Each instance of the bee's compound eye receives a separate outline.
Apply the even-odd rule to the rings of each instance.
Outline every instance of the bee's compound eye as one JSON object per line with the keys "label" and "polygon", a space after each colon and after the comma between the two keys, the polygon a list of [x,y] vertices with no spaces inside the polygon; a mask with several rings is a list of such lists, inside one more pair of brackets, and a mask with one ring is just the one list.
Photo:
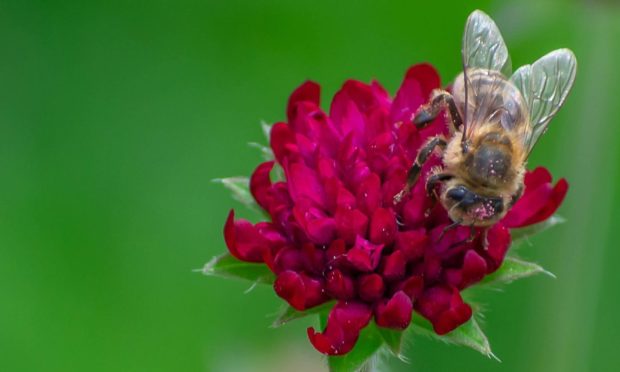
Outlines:
{"label": "bee's compound eye", "polygon": [[457,186],[447,191],[447,192],[446,196],[451,199],[457,202],[459,202],[463,200],[468,193],[468,191],[462,186]]}

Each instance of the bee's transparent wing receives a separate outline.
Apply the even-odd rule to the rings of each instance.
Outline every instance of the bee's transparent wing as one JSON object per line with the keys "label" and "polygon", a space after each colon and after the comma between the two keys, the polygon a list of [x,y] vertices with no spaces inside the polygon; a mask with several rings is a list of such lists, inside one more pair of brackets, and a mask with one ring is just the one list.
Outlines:
{"label": "bee's transparent wing", "polygon": [[561,49],[550,52],[531,65],[521,66],[510,79],[521,92],[530,114],[530,120],[528,133],[524,133],[524,143],[529,153],[539,138],[546,130],[550,121],[563,104],[571,89],[575,79],[577,64],[575,56],[572,51],[565,49]]}
{"label": "bee's transparent wing", "polygon": [[463,88],[463,97],[456,97],[465,121],[464,130],[465,136],[469,136],[476,131],[476,127],[484,123],[494,112],[493,102],[496,98],[495,93],[503,88],[504,77],[510,76],[511,70],[511,63],[507,48],[500,32],[494,21],[484,12],[476,10],[468,17],[465,27],[462,44],[463,80],[467,80],[467,84],[460,84]]}
{"label": "bee's transparent wing", "polygon": [[485,13],[477,9],[468,17],[463,38],[462,53],[464,67],[468,69],[483,69],[501,72],[505,77],[510,76],[511,70],[511,63],[507,48],[499,30],[493,20]]}

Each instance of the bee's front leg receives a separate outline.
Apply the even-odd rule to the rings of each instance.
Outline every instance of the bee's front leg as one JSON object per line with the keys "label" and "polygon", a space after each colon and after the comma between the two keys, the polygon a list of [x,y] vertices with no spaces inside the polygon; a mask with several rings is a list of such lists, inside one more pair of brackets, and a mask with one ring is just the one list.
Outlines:
{"label": "bee's front leg", "polygon": [[415,161],[409,170],[405,187],[398,194],[394,196],[394,202],[395,204],[399,203],[410,190],[417,180],[422,167],[432,153],[435,147],[439,147],[443,150],[447,145],[446,140],[441,136],[436,136],[429,139],[426,143],[420,150]]}
{"label": "bee's front leg", "polygon": [[429,103],[420,107],[414,117],[413,123],[419,128],[423,128],[432,122],[437,116],[443,107],[447,107],[448,109],[452,124],[450,128],[452,134],[462,127],[463,121],[458,111],[452,95],[446,91],[438,89],[435,89],[431,95],[431,99]]}
{"label": "bee's front leg", "polygon": [[436,186],[439,184],[454,178],[454,176],[448,173],[442,173],[440,168],[434,173],[428,177],[426,184],[426,191],[428,196],[433,196],[438,200],[438,195],[436,191]]}
{"label": "bee's front leg", "polygon": [[488,228],[484,228],[482,231],[482,244],[483,248],[485,251],[488,250],[489,245],[488,238]]}

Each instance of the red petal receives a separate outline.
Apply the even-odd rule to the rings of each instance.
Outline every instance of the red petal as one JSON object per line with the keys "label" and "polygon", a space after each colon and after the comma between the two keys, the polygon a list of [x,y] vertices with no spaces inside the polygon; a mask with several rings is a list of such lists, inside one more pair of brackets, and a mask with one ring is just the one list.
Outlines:
{"label": "red petal", "polygon": [[324,180],[332,179],[337,177],[336,165],[334,160],[330,158],[324,157],[320,157],[317,163],[317,167],[318,173],[321,179]]}
{"label": "red petal", "polygon": [[376,245],[358,236],[357,236],[354,247],[347,252],[347,260],[357,269],[363,272],[369,272],[374,270],[379,264],[381,257],[381,252],[383,248],[383,245]]}
{"label": "red petal", "polygon": [[303,276],[305,287],[305,308],[308,309],[319,305],[329,300],[325,293],[325,285],[323,281],[304,275]]}
{"label": "red petal", "polygon": [[268,210],[271,203],[272,198],[270,194],[271,187],[272,185],[270,177],[270,173],[274,165],[275,161],[269,161],[260,164],[255,170],[250,179],[250,190],[254,198],[263,209]]}
{"label": "red petal", "polygon": [[389,94],[385,89],[378,81],[374,80],[371,83],[371,85],[372,91],[375,97],[375,99],[379,104],[382,107],[389,108],[391,105],[391,100]]}
{"label": "red petal", "polygon": [[337,239],[332,242],[327,250],[326,255],[327,253],[327,258],[330,262],[339,258],[345,254],[346,252],[346,245],[343,239]]}
{"label": "red petal", "polygon": [[327,329],[322,333],[317,333],[314,329],[314,327],[307,328],[307,334],[310,341],[317,351],[327,355],[340,355],[345,354],[351,350],[357,340],[353,341],[349,341],[345,338],[345,334],[341,327],[333,326]]}
{"label": "red petal", "polygon": [[394,241],[397,230],[396,218],[391,210],[381,208],[377,208],[373,214],[370,225],[370,239],[373,243],[389,245]]}
{"label": "red petal", "polygon": [[249,221],[241,219],[234,221],[234,211],[231,210],[225,224],[224,231],[225,241],[231,254],[239,260],[251,262],[263,262],[263,254],[268,245],[255,227]]}
{"label": "red petal", "polygon": [[538,167],[533,170],[525,173],[524,182],[526,187],[534,188],[534,187],[552,182],[552,176],[550,172],[546,168],[542,167]]}
{"label": "red petal", "polygon": [[295,145],[295,136],[293,132],[289,126],[285,123],[277,123],[272,126],[270,133],[270,145],[274,153],[274,155],[277,160],[281,165],[285,165],[285,159],[291,156],[291,145]]}
{"label": "red petal", "polygon": [[340,91],[335,95],[330,108],[330,116],[332,117],[343,116],[343,113],[346,109],[346,105],[349,101],[354,103],[361,113],[365,113],[379,104],[376,97],[372,87],[362,82],[354,80],[348,80],[343,85]]}
{"label": "red petal", "polygon": [[330,110],[330,116],[342,136],[352,135],[353,143],[359,146],[364,144],[366,129],[366,121],[364,116],[354,101],[345,89],[352,86],[350,83],[345,83],[341,91],[338,92],[334,97]]}
{"label": "red petal", "polygon": [[353,280],[349,277],[344,275],[340,270],[336,269],[329,272],[326,276],[326,288],[328,292],[332,297],[343,300],[349,300],[355,296],[355,289]]}
{"label": "red petal", "polygon": [[485,260],[473,250],[469,250],[465,255],[462,269],[464,282],[462,285],[464,287],[474,283],[479,282],[483,278],[486,273],[487,267]]}
{"label": "red petal", "polygon": [[295,271],[295,272],[303,270],[305,267],[304,263],[304,259],[301,251],[292,247],[286,247],[279,250],[276,254],[273,260],[274,269],[276,274],[289,270]]}
{"label": "red petal", "polygon": [[325,209],[327,205],[325,192],[321,183],[315,171],[303,164],[299,163],[293,163],[288,168],[287,176],[289,191],[292,199],[296,202],[298,202],[302,199],[310,200],[317,206]]}
{"label": "red petal", "polygon": [[312,202],[307,199],[301,198],[293,209],[293,215],[305,234],[305,237],[315,244],[327,244],[332,240],[335,234],[335,224],[334,220],[326,215],[321,209],[314,207]]}
{"label": "red petal", "polygon": [[[433,200],[427,196],[424,182],[417,182],[405,200],[402,212],[404,223],[408,226],[423,226],[429,222],[429,216],[432,206],[435,204]],[[421,171],[424,173],[425,169]]]}
{"label": "red petal", "polygon": [[337,208],[345,210],[350,210],[356,207],[356,199],[354,195],[347,189],[342,186],[338,190],[337,194],[337,198],[336,205],[337,203]]}
{"label": "red petal", "polygon": [[310,308],[325,302],[327,298],[324,294],[324,285],[319,280],[308,277],[307,275],[298,273],[291,270],[287,270],[279,274],[274,283],[274,289],[277,294],[288,302],[291,306],[300,311]]}
{"label": "red petal", "polygon": [[290,123],[295,113],[295,108],[298,103],[303,102],[313,102],[317,107],[320,103],[320,85],[314,82],[310,81],[306,81],[296,89],[291,95],[288,102],[287,109],[287,116]]}
{"label": "red petal", "polygon": [[560,206],[568,190],[568,184],[565,179],[560,179],[554,187],[552,184],[551,174],[545,168],[539,167],[525,175],[525,190],[524,194],[511,209],[502,221],[504,225],[511,228],[527,226],[533,224],[543,221],[551,216]]}
{"label": "red petal", "polygon": [[460,289],[464,289],[472,284],[479,282],[487,274],[487,264],[484,258],[474,251],[470,249],[466,253],[464,257],[463,265],[461,269],[448,269],[446,274],[448,283]]}
{"label": "red petal", "polygon": [[409,231],[398,232],[396,236],[396,249],[402,251],[407,260],[415,260],[422,257],[428,245],[429,240],[424,230],[411,230]]}
{"label": "red petal", "polygon": [[377,304],[375,315],[375,319],[378,326],[397,329],[404,329],[408,327],[411,320],[413,306],[410,297],[402,291],[397,291],[389,301]]}
{"label": "red petal", "polygon": [[301,276],[296,272],[289,270],[287,270],[278,275],[274,283],[274,289],[278,296],[279,296],[288,302],[291,306],[300,311],[305,310],[305,304],[306,300],[305,291],[305,285]]}
{"label": "red petal", "polygon": [[385,287],[383,279],[379,274],[373,273],[371,274],[363,275],[359,277],[358,282],[358,292],[361,299],[367,302],[373,302],[381,298],[385,290]]}
{"label": "red petal", "polygon": [[333,240],[336,234],[336,226],[335,222],[333,218],[319,218],[308,222],[306,227],[309,239],[314,243],[323,245],[327,244]]}
{"label": "red petal", "polygon": [[462,303],[457,306],[450,309],[444,313],[442,315],[433,325],[435,332],[440,335],[443,335],[448,333],[455,329],[469,320],[472,314],[471,308],[467,303]]}
{"label": "red petal", "polygon": [[394,99],[391,111],[391,123],[403,122],[408,123],[412,120],[415,113],[419,106],[427,102],[430,97],[432,90],[440,87],[440,79],[435,69],[430,64],[419,64],[410,68],[406,74],[405,78]]}
{"label": "red petal", "polygon": [[500,267],[511,242],[511,236],[509,231],[501,222],[488,229],[487,242],[488,245],[485,250],[477,252],[487,258],[487,273],[493,272]]}
{"label": "red petal", "polygon": [[562,203],[567,193],[569,186],[567,181],[563,177],[557,183],[553,189],[550,197],[547,202],[544,206],[533,218],[528,221],[528,224],[534,224],[545,220],[553,215],[557,210]]}
{"label": "red petal", "polygon": [[424,286],[424,281],[422,276],[415,275],[410,277],[403,281],[398,285],[397,290],[402,291],[409,296],[412,301],[415,301],[422,293]]}
{"label": "red petal", "polygon": [[365,214],[362,213],[358,210],[347,210],[339,209],[336,214],[335,217],[337,233],[340,238],[344,239],[346,243],[350,244],[354,243],[358,235],[365,236],[368,223],[368,219]]}
{"label": "red petal", "polygon": [[303,245],[302,249],[305,266],[307,272],[317,275],[317,276],[321,276],[324,271],[326,259],[326,252],[322,249],[311,243],[307,243]]}
{"label": "red petal", "polygon": [[389,280],[395,280],[403,278],[405,276],[406,264],[407,262],[404,255],[401,251],[398,250],[385,257],[382,269],[382,273],[385,279]]}
{"label": "red petal", "polygon": [[375,209],[379,207],[381,200],[381,181],[378,175],[371,173],[359,186],[357,193],[357,204],[360,209],[370,217],[374,213]]}
{"label": "red petal", "polygon": [[467,321],[471,316],[471,308],[463,302],[459,292],[456,288],[439,285],[426,290],[420,299],[416,302],[416,307],[419,312],[433,324],[435,332],[441,335],[446,334]]}
{"label": "red petal", "polygon": [[317,152],[318,146],[319,146],[317,142],[300,133],[296,133],[295,138],[300,155],[302,156],[306,164],[313,167],[315,166]]}
{"label": "red petal", "polygon": [[316,333],[313,327],[307,328],[308,337],[315,348],[323,354],[332,355],[340,355],[345,354],[351,350],[357,341],[360,332],[369,322],[372,316],[372,311],[367,305],[353,302],[344,302],[340,301],[330,312],[325,330],[321,333]]}
{"label": "red petal", "polygon": [[446,230],[449,224],[445,223],[438,226],[432,230],[430,239],[432,243],[431,246],[432,251],[436,253],[453,252],[453,248],[457,246],[462,246],[462,249],[472,244],[465,242],[471,237],[471,232],[469,227],[460,225],[460,226]]}

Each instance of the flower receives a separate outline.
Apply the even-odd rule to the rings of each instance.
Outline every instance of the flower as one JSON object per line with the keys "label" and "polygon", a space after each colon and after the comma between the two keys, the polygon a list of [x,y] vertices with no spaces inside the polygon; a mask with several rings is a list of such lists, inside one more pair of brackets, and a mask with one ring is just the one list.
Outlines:
{"label": "flower", "polygon": [[[328,115],[320,107],[320,86],[308,81],[292,92],[287,108],[287,122],[276,123],[270,130],[270,143],[275,159],[258,165],[250,180],[250,190],[258,205],[268,213],[270,220],[254,224],[242,219],[236,219],[232,210],[223,229],[229,252],[240,260],[267,264],[276,276],[274,291],[297,310],[303,311],[331,300],[337,300],[329,315],[326,327],[321,333],[310,327],[307,335],[317,350],[328,355],[343,355],[353,348],[362,329],[374,319],[376,326],[402,330],[408,328],[414,310],[430,321],[438,334],[445,334],[467,321],[473,312],[459,293],[499,268],[511,243],[510,229],[534,224],[550,217],[560,205],[567,191],[567,182],[562,179],[554,187],[550,173],[542,167],[526,173],[524,194],[502,221],[488,229],[486,245],[481,230],[470,240],[470,229],[463,226],[444,231],[451,222],[444,208],[426,193],[423,180],[418,181],[404,201],[395,205],[394,197],[404,186],[408,171],[421,145],[431,136],[447,132],[447,126],[441,116],[425,129],[418,130],[411,122],[414,113],[440,85],[439,75],[429,64],[410,67],[395,97],[391,98],[378,82],[366,83],[350,80],[335,94]],[[423,167],[423,178],[442,160],[435,154]],[[272,179],[271,174],[276,165],[284,171],[284,180]]]}

